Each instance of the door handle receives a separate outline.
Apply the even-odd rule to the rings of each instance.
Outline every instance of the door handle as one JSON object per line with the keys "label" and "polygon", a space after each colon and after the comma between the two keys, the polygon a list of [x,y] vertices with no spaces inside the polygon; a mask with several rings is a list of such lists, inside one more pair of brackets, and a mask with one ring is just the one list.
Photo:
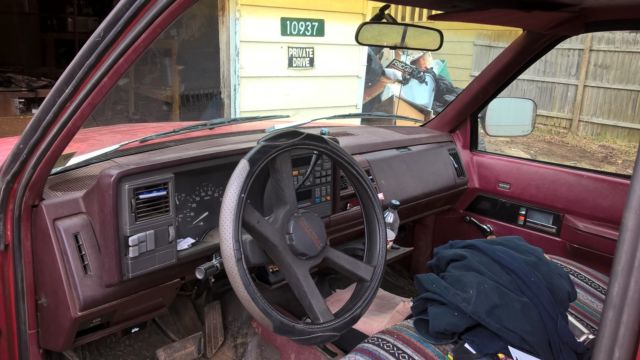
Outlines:
{"label": "door handle", "polygon": [[464,219],[465,222],[475,225],[480,231],[485,238],[494,235],[494,231],[491,225],[487,224],[483,224],[476,219],[470,216],[465,216]]}

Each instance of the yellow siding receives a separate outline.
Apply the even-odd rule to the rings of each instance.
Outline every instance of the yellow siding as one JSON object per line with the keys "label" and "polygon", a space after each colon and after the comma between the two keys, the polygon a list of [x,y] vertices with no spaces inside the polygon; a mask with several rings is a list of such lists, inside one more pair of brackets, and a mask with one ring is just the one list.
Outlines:
{"label": "yellow siding", "polygon": [[473,52],[473,45],[472,40],[468,41],[461,41],[457,39],[448,39],[444,43],[442,47],[436,54],[459,55],[471,55]]}
{"label": "yellow siding", "polygon": [[248,5],[264,7],[270,7],[282,9],[291,9],[310,10],[347,13],[365,14],[367,0],[350,0],[346,1],[334,0],[325,1],[311,0],[239,0],[239,5]]}
{"label": "yellow siding", "polygon": [[[452,22],[447,22],[443,21],[441,22],[437,22],[437,28],[443,30],[470,30],[475,32],[480,31],[509,31],[516,30],[513,28],[508,28],[500,26],[477,24],[470,23]],[[425,25],[435,27],[436,21],[427,21],[421,23]]]}
{"label": "yellow siding", "polygon": [[435,22],[429,21],[422,24],[437,28],[443,31],[444,37],[444,46],[440,51],[432,53],[434,58],[439,59],[446,60],[454,85],[461,87],[466,86],[472,78],[471,73],[473,57],[474,42],[485,37],[490,33],[492,37],[508,38],[512,41],[520,32],[512,29],[470,24]]}
{"label": "yellow siding", "polygon": [[[366,49],[356,44],[354,38],[356,28],[365,19],[366,1],[326,1],[240,0],[238,13],[239,65],[239,105],[240,115],[251,115],[257,113],[281,113],[300,118],[307,118],[341,112],[361,111],[363,79],[366,66]],[[325,19],[325,37],[284,37],[280,35],[280,17]],[[314,48],[315,62],[313,69],[288,69],[287,52],[289,46],[309,46]]]}

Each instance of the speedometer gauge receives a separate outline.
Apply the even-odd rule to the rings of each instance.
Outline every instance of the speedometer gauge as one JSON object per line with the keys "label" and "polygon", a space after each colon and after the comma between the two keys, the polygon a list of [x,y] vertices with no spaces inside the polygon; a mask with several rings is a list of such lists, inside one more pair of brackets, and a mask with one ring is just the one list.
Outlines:
{"label": "speedometer gauge", "polygon": [[177,221],[178,229],[180,233],[188,232],[194,235],[200,235],[216,226],[218,214],[222,197],[224,192],[224,188],[220,186],[216,186],[210,183],[202,183],[190,192],[186,193],[179,193],[176,195]]}

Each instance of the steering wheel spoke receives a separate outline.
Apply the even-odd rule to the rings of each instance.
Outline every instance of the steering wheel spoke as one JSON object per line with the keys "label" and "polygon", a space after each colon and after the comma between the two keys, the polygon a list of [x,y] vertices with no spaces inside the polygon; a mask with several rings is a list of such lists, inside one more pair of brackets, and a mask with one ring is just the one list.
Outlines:
{"label": "steering wheel spoke", "polygon": [[326,251],[324,261],[326,265],[332,268],[356,281],[370,281],[374,272],[374,267],[329,246]]}
{"label": "steering wheel spoke", "polygon": [[335,319],[313,279],[310,274],[309,269],[297,269],[292,266],[287,266],[283,269],[285,278],[288,282],[290,287],[297,298],[312,321],[316,323],[322,323]]}
{"label": "steering wheel spoke", "polygon": [[269,189],[271,192],[270,197],[275,203],[274,209],[286,212],[297,207],[297,203],[295,191],[295,187],[293,181],[292,172],[291,155],[289,151],[284,151],[276,156],[269,164],[270,176],[269,185]]}
{"label": "steering wheel spoke", "polygon": [[262,249],[269,253],[269,249],[281,249],[285,246],[283,236],[283,234],[258,211],[251,203],[247,202],[244,209],[243,218],[243,224],[248,233],[255,239]]}

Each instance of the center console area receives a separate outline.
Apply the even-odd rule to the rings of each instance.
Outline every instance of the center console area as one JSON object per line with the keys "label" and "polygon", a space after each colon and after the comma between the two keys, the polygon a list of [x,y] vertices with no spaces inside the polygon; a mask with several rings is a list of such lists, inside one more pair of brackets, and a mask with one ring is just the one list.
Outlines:
{"label": "center console area", "polygon": [[296,155],[292,157],[292,173],[294,186],[296,187],[296,195],[298,203],[298,208],[313,212],[321,217],[325,217],[331,215],[332,207],[332,196],[334,192],[333,183],[333,167],[331,159],[325,155],[313,153]]}

